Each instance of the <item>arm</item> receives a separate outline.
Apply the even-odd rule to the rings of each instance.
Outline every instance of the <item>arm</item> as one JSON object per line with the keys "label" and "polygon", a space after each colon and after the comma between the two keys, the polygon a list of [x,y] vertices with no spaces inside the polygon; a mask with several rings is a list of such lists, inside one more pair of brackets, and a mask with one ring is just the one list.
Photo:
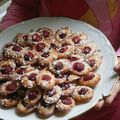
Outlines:
{"label": "arm", "polygon": [[1,23],[0,22],[0,27],[1,29],[5,29],[7,27],[16,23],[18,23],[24,20],[26,20],[37,17],[38,16],[39,6],[39,0],[12,0],[12,2],[7,11],[7,13],[4,17]]}

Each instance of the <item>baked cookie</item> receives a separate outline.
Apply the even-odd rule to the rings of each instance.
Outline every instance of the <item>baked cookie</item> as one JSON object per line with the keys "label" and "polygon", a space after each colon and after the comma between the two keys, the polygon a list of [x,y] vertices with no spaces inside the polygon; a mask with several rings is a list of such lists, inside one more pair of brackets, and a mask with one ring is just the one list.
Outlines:
{"label": "baked cookie", "polygon": [[84,33],[73,33],[70,37],[69,41],[70,40],[74,45],[80,45],[80,44],[82,40],[86,40],[87,39],[87,35]]}
{"label": "baked cookie", "polygon": [[20,85],[20,83],[15,81],[8,81],[4,83],[0,86],[0,94],[3,95],[7,95],[15,92],[19,89]]}
{"label": "baked cookie", "polygon": [[0,99],[0,105],[1,105],[6,108],[9,108],[14,107],[18,104],[19,100],[18,96],[14,94],[10,94]]}
{"label": "baked cookie", "polygon": [[93,71],[97,70],[100,66],[102,62],[103,57],[102,57],[100,53],[95,53],[95,54],[87,59],[86,60],[90,67],[91,67],[91,71]]}
{"label": "baked cookie", "polygon": [[67,78],[65,82],[66,83],[75,83],[82,77],[80,75],[76,75],[71,73],[72,74],[68,74],[67,77]]}
{"label": "baked cookie", "polygon": [[36,87],[37,88],[28,89],[26,92],[25,98],[23,99],[24,103],[27,107],[31,107],[36,105],[39,101],[42,95],[42,90],[41,89]]}
{"label": "baked cookie", "polygon": [[8,43],[4,46],[3,50],[3,54],[4,58],[8,58],[9,60],[9,58],[14,59],[16,59],[19,52],[23,50],[23,48],[18,44],[11,42],[12,43]]}
{"label": "baked cookie", "polygon": [[38,62],[41,63],[48,64],[52,62],[58,58],[58,54],[56,50],[55,49],[52,49],[48,50],[44,52],[41,54],[39,54],[38,58]]}
{"label": "baked cookie", "polygon": [[54,112],[55,108],[55,104],[51,104],[45,103],[42,99],[40,103],[39,103],[37,107],[38,111],[38,112],[40,115],[41,116],[46,118],[51,116]]}
{"label": "baked cookie", "polygon": [[72,34],[72,32],[69,27],[64,27],[62,28],[57,30],[55,34],[55,37],[57,41],[61,43],[61,42],[65,42],[68,37]]}
{"label": "baked cookie", "polygon": [[46,103],[51,104],[56,103],[58,101],[62,94],[62,90],[58,85],[54,85],[56,86],[53,86],[53,88],[49,90],[45,90],[43,95],[43,99]]}
{"label": "baked cookie", "polygon": [[77,54],[83,54],[86,58],[91,56],[96,52],[97,48],[96,44],[94,43],[96,42],[85,42],[85,43],[76,47],[75,52]]}
{"label": "baked cookie", "polygon": [[54,77],[55,75],[55,83],[59,85],[60,84],[66,82],[67,78],[67,75],[62,73],[55,73]]}
{"label": "baked cookie", "polygon": [[20,52],[17,57],[16,61],[18,65],[29,65],[34,64],[37,60],[38,55],[36,51],[32,50],[24,50]]}
{"label": "baked cookie", "polygon": [[94,72],[90,72],[86,74],[81,77],[81,79],[79,79],[80,86],[81,85],[92,87],[95,87],[99,82],[101,78],[100,75]]}
{"label": "baked cookie", "polygon": [[62,95],[64,96],[68,96],[72,95],[74,88],[75,90],[76,84],[72,83],[62,83],[63,84],[60,84],[61,89],[62,87]]}
{"label": "baked cookie", "polygon": [[74,62],[72,62],[71,65],[71,72],[77,75],[83,75],[89,72],[90,71],[90,67],[86,62],[76,61]]}
{"label": "baked cookie", "polygon": [[44,42],[40,42],[36,44],[33,46],[33,51],[34,49],[37,53],[38,51],[38,54],[42,54],[43,52],[48,51],[51,44],[50,42],[46,42],[42,41]]}
{"label": "baked cookie", "polygon": [[24,76],[26,73],[27,72],[34,69],[34,68],[29,65],[26,66],[21,66],[16,69],[10,76],[10,79],[16,81],[20,80],[18,81],[20,81],[23,75]]}
{"label": "baked cookie", "polygon": [[26,88],[32,88],[36,86],[36,82],[39,78],[39,70],[35,69],[37,70],[33,70],[26,72],[26,73],[21,79],[21,84]]}
{"label": "baked cookie", "polygon": [[74,90],[72,96],[75,100],[79,102],[83,102],[83,103],[88,101],[92,98],[94,93],[92,89],[90,87],[82,86],[77,86]]}
{"label": "baked cookie", "polygon": [[36,62],[31,66],[34,67],[36,69],[40,70],[38,71],[44,70],[48,68],[48,65],[45,64],[37,60],[37,62]]}
{"label": "baked cookie", "polygon": [[54,33],[50,28],[44,27],[45,28],[40,28],[36,31],[39,32],[43,39],[52,39],[54,37]]}
{"label": "baked cookie", "polygon": [[10,59],[4,60],[4,59],[0,61],[0,82],[2,80],[3,81],[5,79],[9,78],[10,75],[15,71],[16,65],[14,60]]}
{"label": "baked cookie", "polygon": [[36,44],[40,42],[44,40],[43,39],[40,33],[38,32],[31,32],[30,34],[29,32],[28,41],[28,45],[29,43],[32,47],[35,43]]}
{"label": "baked cookie", "polygon": [[67,58],[71,63],[77,61],[85,62],[83,61],[85,61],[85,57],[83,55],[79,54],[72,54],[67,57]]}
{"label": "baked cookie", "polygon": [[37,106],[27,107],[26,106],[24,102],[25,101],[20,100],[18,104],[17,105],[17,112],[20,114],[28,114],[32,112],[36,109]]}
{"label": "baked cookie", "polygon": [[59,59],[57,60],[56,60],[49,64],[49,68],[52,73],[64,73],[68,71],[69,71],[71,66],[69,61],[66,59]]}
{"label": "baked cookie", "polygon": [[74,45],[67,42],[65,42],[60,45],[62,46],[57,49],[58,54],[58,58],[66,58],[74,52]]}
{"label": "baked cookie", "polygon": [[75,102],[73,98],[71,97],[61,97],[58,102],[57,101],[56,107],[60,112],[64,112],[67,113],[75,106]]}
{"label": "baked cookie", "polygon": [[18,33],[14,39],[15,42],[24,47],[29,46],[29,38],[28,40],[29,34],[27,33]]}
{"label": "baked cookie", "polygon": [[38,79],[36,81],[37,85],[43,88],[44,89],[50,89],[55,85],[55,81],[54,76],[51,72],[45,70],[41,70],[43,71],[40,71]]}

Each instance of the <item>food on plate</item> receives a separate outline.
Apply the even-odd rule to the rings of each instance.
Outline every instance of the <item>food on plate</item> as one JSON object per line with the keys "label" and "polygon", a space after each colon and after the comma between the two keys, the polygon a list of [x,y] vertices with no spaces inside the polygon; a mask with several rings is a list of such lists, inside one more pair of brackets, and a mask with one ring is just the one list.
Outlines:
{"label": "food on plate", "polygon": [[93,91],[90,87],[84,86],[77,86],[74,90],[72,95],[75,100],[79,102],[83,102],[83,103],[90,100],[93,96],[94,92]]}
{"label": "food on plate", "polygon": [[99,69],[102,62],[102,56],[95,42],[91,41],[85,32],[81,31],[77,32],[73,32],[71,28],[67,27],[62,27],[56,30],[47,27],[43,27],[28,33],[18,33],[15,37],[13,41],[8,43],[4,45],[2,55],[0,58],[0,105],[6,108],[10,108],[15,107],[17,112],[24,115],[28,114],[32,112],[37,112],[42,117],[48,118],[56,112],[56,110],[61,113],[67,114],[77,103],[82,104],[90,101],[94,95],[94,89],[97,85],[101,79],[101,76],[95,70]]}

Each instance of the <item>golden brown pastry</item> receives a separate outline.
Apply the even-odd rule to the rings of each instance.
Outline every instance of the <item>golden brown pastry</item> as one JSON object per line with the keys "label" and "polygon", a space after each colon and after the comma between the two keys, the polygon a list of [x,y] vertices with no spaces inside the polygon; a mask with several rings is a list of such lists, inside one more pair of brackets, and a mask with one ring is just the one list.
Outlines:
{"label": "golden brown pastry", "polygon": [[63,97],[61,98],[60,98],[56,105],[56,107],[60,112],[64,112],[67,113],[75,106],[75,102],[73,98],[71,97]]}
{"label": "golden brown pastry", "polygon": [[92,72],[90,72],[86,74],[81,77],[81,79],[79,79],[80,86],[81,85],[92,87],[95,87],[99,82],[101,78],[99,74]]}
{"label": "golden brown pastry", "polygon": [[49,90],[45,90],[43,95],[43,99],[46,103],[51,104],[56,103],[58,101],[62,94],[62,90],[58,85],[54,85],[56,86],[53,86],[53,88]]}
{"label": "golden brown pastry", "polygon": [[54,114],[55,110],[55,104],[50,104],[46,103],[42,100],[41,100],[37,107],[38,111],[38,112],[40,115],[41,116],[46,118],[52,116],[50,115]]}
{"label": "golden brown pastry", "polygon": [[64,27],[62,28],[57,30],[55,34],[55,37],[58,42],[65,42],[66,40],[72,33],[71,29],[68,27]]}
{"label": "golden brown pastry", "polygon": [[35,69],[36,70],[31,70],[27,72],[26,73],[23,77],[22,75],[21,82],[21,84],[26,88],[32,88],[36,86],[37,86],[36,83],[36,82],[39,78],[39,70]]}
{"label": "golden brown pastry", "polygon": [[2,80],[9,78],[9,74],[10,75],[15,71],[16,65],[14,60],[10,59],[4,60],[4,59],[0,61],[0,80],[4,81]]}
{"label": "golden brown pastry", "polygon": [[77,86],[74,90],[72,95],[75,100],[79,102],[83,102],[83,103],[88,101],[92,98],[94,93],[93,94],[93,90],[89,87],[83,86]]}
{"label": "golden brown pastry", "polygon": [[43,88],[44,89],[50,89],[55,85],[55,81],[54,76],[51,72],[45,70],[41,70],[43,71],[40,71],[38,79],[36,81],[37,85]]}

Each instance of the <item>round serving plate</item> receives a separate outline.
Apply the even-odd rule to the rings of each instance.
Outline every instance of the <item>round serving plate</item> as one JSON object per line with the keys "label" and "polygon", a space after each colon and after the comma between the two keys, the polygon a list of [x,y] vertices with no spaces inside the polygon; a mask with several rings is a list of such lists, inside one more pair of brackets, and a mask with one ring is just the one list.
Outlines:
{"label": "round serving plate", "polygon": [[[98,85],[94,88],[94,96],[88,103],[77,105],[67,114],[65,115],[59,115],[55,114],[48,118],[48,120],[67,120],[71,118],[75,117],[87,111],[92,108],[96,104],[99,99],[102,99],[103,96],[107,96],[111,94],[112,89],[117,80],[115,76],[115,72],[113,71],[113,67],[117,62],[117,58],[114,50],[112,46],[108,40],[103,33],[99,31],[99,30],[84,22],[71,19],[63,17],[40,17],[31,20],[25,21],[21,23],[15,25],[8,28],[1,33],[0,34],[0,46],[1,52],[3,47],[5,43],[12,41],[14,37],[15,37],[17,33],[21,33],[28,32],[32,30],[36,30],[41,27],[48,27],[54,30],[56,30],[59,28],[68,26],[73,32],[83,32],[88,36],[88,40],[93,41],[95,41],[103,57],[103,61],[100,67],[97,71],[100,75],[101,76],[101,80]],[[40,120],[40,118],[34,113],[29,114],[31,115],[23,116],[16,115],[15,108],[11,109],[6,109],[0,108],[0,118],[7,120]]]}

